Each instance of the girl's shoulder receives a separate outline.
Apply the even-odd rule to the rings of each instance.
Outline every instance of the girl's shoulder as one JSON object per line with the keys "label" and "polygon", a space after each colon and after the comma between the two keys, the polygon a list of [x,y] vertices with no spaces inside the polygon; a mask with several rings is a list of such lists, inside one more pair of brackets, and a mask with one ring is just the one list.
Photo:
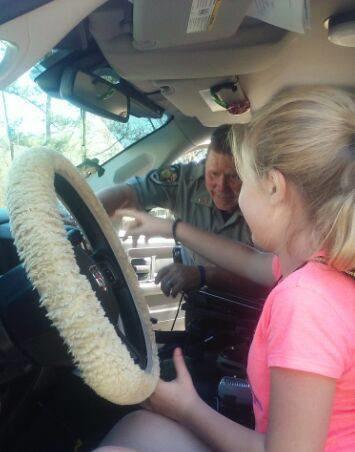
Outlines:
{"label": "girl's shoulder", "polygon": [[[344,371],[354,365],[355,321],[355,282],[351,277],[336,270],[320,262],[310,262],[291,274],[279,283],[271,292],[264,306],[260,328],[267,334],[270,350],[272,344],[278,344],[275,353],[281,354],[280,350],[287,349],[285,353],[289,364],[294,353],[294,369],[310,371],[331,377],[338,378]],[[306,355],[307,367],[297,367]],[[317,361],[318,367],[312,365]]]}
{"label": "girl's shoulder", "polygon": [[308,312],[314,312],[315,317],[322,317],[336,314],[337,320],[344,319],[345,323],[351,322],[355,322],[355,282],[354,278],[331,267],[321,262],[315,261],[310,261],[302,267],[295,271],[278,284],[270,294],[270,303],[275,307],[279,304],[288,305],[291,310],[305,310]]}
{"label": "girl's shoulder", "polygon": [[[355,279],[352,275],[338,271],[326,264],[322,258],[318,259],[316,258],[311,260],[288,276],[275,287],[275,291],[289,289],[293,287],[297,287],[307,289],[312,289],[312,291],[328,296],[329,295],[335,296],[336,298],[345,296],[355,301]],[[281,276],[281,270],[280,261],[276,255],[273,261],[273,272],[277,281]]]}
{"label": "girl's shoulder", "polygon": [[321,261],[316,260],[312,260],[285,279],[291,286],[295,286],[307,288],[311,288],[315,292],[322,294],[328,298],[330,296],[333,298],[340,298],[345,297],[350,300],[355,301],[355,279],[348,274],[338,271]]}

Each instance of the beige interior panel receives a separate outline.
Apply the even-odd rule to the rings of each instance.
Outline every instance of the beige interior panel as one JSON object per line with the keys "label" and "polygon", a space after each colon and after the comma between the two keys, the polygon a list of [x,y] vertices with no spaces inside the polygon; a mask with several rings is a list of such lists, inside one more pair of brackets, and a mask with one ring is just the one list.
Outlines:
{"label": "beige interior panel", "polygon": [[[323,25],[323,20],[333,13],[334,1],[313,2],[312,15],[312,27],[305,35],[301,35],[280,52],[273,65],[262,71],[241,75],[240,80],[242,87],[250,99],[253,109],[258,109],[275,93],[284,87],[305,84],[333,84],[348,87],[355,86],[355,48],[341,47],[332,44],[327,38],[327,31]],[[186,115],[195,116],[200,120],[202,124],[209,127],[218,125],[225,122],[232,123],[238,122],[243,123],[249,121],[246,116],[235,116],[225,112],[212,112],[203,100],[199,93],[200,89],[206,89],[221,81],[228,79],[210,78],[194,80],[168,80],[156,82],[157,86],[164,84],[172,89],[164,96]]]}
{"label": "beige interior panel", "polygon": [[[282,54],[276,64],[264,71],[239,77],[241,83],[250,97],[253,108],[257,109],[267,102],[272,95],[284,87],[305,84],[328,84],[348,88],[355,88],[355,48],[343,47],[332,44],[327,38],[327,31],[322,24],[324,20],[336,11],[335,1],[318,0],[312,2],[311,14],[312,26],[308,33],[292,43],[288,51]],[[349,1],[347,5],[355,7],[354,2]],[[345,8],[346,2],[341,2]]]}
{"label": "beige interior panel", "polygon": [[166,86],[170,88],[168,91],[163,90],[164,96],[180,110],[185,116],[196,116],[203,125],[207,127],[215,127],[223,123],[247,123],[250,119],[250,114],[246,113],[241,115],[233,115],[226,111],[212,112],[198,91],[207,89],[216,84],[221,82],[234,80],[234,76],[219,78],[193,79],[191,80],[166,80],[156,82],[157,87]]}
{"label": "beige interior panel", "polygon": [[[168,86],[169,90],[163,90],[163,95],[169,103],[187,116],[198,118],[204,126],[213,127],[225,122],[248,122],[250,115],[235,116],[223,111],[213,113],[199,94],[199,90],[208,89],[214,84],[233,79],[234,75],[238,75],[242,86],[249,98],[253,109],[259,108],[276,92],[289,85],[310,84],[334,84],[342,86],[355,86],[355,49],[338,47],[327,40],[327,31],[323,25],[324,20],[331,15],[355,6],[352,0],[310,0],[310,26],[304,35],[286,32],[258,21],[245,19],[235,35],[227,39],[184,46],[142,51],[135,48],[130,34],[111,33],[109,39],[103,28],[103,20],[94,20],[96,12],[91,16],[95,25],[92,31],[105,56],[121,75],[134,83],[141,84],[145,82],[153,83],[157,87]],[[148,24],[156,19],[149,18],[146,25],[140,23],[143,28],[139,36],[153,39],[157,30],[148,31]],[[170,33],[173,40],[174,33]]]}
{"label": "beige interior panel", "polygon": [[18,17],[0,26],[0,40],[5,40],[10,42],[17,47],[17,51],[5,67],[1,68],[0,77],[0,89],[6,86],[16,79],[36,63],[48,52],[71,30],[91,12],[96,8],[103,4],[107,0],[77,0],[74,2],[71,0],[54,0],[28,13]]}
{"label": "beige interior panel", "polygon": [[242,74],[262,71],[277,61],[280,52],[289,45],[292,40],[299,37],[292,33],[286,33],[279,41],[250,47],[217,47],[179,50],[139,51],[133,47],[132,40],[129,35],[119,36],[110,40],[101,39],[100,35],[91,29],[97,42],[106,58],[119,74],[130,81],[172,79],[222,77],[228,74]]}
{"label": "beige interior panel", "polygon": [[134,0],[133,15],[133,46],[139,50],[158,49],[218,40],[231,36],[235,34],[244,18],[252,0],[241,0],[237,1],[231,0],[214,1],[202,0]]}

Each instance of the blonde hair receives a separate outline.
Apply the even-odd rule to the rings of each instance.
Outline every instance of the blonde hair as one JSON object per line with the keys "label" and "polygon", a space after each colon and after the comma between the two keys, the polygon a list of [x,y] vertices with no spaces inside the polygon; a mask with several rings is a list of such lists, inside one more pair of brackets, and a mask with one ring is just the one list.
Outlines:
{"label": "blonde hair", "polygon": [[300,87],[287,90],[279,94],[255,116],[249,126],[242,147],[239,142],[238,133],[231,132],[232,147],[241,179],[249,173],[261,177],[271,169],[276,169],[295,184],[302,196],[308,211],[309,218],[313,225],[318,247],[326,250],[329,264],[341,271],[353,271],[355,267],[355,100],[353,96],[344,91],[328,87]]}

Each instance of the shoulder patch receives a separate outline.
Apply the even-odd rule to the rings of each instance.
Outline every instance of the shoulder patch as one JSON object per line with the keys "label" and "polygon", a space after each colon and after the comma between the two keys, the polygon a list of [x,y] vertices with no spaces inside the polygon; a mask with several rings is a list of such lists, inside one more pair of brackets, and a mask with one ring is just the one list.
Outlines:
{"label": "shoulder patch", "polygon": [[157,184],[169,186],[173,185],[177,185],[180,175],[180,167],[177,165],[172,165],[170,166],[155,170],[150,174],[150,177],[153,182]]}

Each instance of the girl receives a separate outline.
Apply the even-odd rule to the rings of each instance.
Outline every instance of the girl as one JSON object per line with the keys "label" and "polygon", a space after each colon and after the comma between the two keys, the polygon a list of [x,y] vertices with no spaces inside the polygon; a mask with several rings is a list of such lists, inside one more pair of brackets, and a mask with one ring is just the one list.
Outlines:
{"label": "girl", "polygon": [[325,87],[294,88],[278,96],[254,117],[241,149],[234,145],[236,164],[243,183],[239,199],[240,207],[251,230],[255,245],[264,252],[200,231],[185,223],[158,219],[141,212],[121,212],[136,218],[130,233],[169,236],[173,234],[185,245],[225,269],[264,285],[275,284],[265,303],[252,343],[248,360],[248,375],[252,389],[256,427],[255,431],[242,427],[212,410],[197,395],[179,349],[173,354],[178,378],[169,384],[161,381],[147,403],[148,411],[135,412],[122,420],[104,441],[105,445],[120,445],[143,451],[301,451],[355,451],[355,282],[351,273],[355,267],[355,101],[347,92]]}

